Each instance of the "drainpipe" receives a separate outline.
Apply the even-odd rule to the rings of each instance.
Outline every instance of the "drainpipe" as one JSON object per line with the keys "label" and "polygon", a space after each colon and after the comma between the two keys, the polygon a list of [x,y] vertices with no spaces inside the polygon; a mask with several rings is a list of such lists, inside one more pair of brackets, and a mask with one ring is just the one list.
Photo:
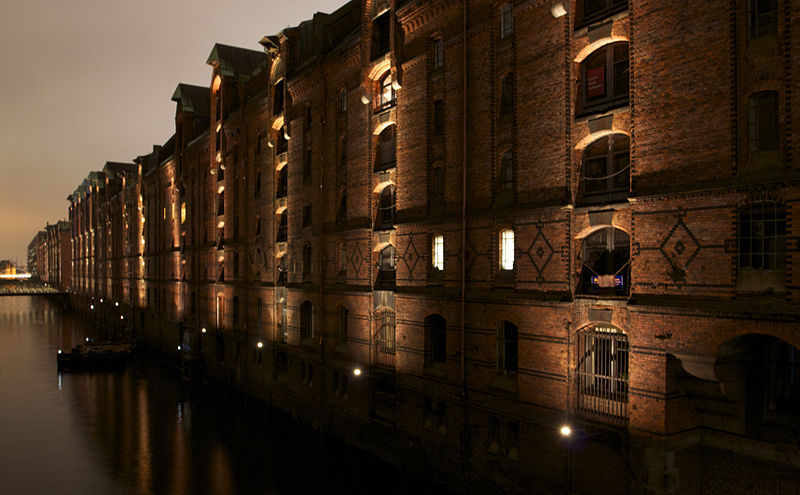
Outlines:
{"label": "drainpipe", "polygon": [[461,210],[461,251],[462,255],[461,266],[461,307],[460,330],[460,366],[461,396],[462,400],[466,400],[465,361],[465,327],[466,293],[466,233],[467,169],[466,165],[468,153],[467,146],[467,52],[467,0],[463,0],[463,29],[462,52],[462,187]]}

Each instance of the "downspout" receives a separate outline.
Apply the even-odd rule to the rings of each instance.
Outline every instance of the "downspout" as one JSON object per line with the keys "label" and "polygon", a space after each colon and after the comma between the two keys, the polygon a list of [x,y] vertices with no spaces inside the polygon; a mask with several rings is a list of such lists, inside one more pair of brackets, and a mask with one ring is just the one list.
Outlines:
{"label": "downspout", "polygon": [[460,368],[461,396],[462,400],[466,400],[465,362],[465,323],[466,301],[466,233],[467,169],[466,165],[468,153],[467,146],[467,86],[467,0],[463,0],[463,7],[462,12],[463,16],[462,63],[462,187],[461,212],[461,304],[460,327]]}

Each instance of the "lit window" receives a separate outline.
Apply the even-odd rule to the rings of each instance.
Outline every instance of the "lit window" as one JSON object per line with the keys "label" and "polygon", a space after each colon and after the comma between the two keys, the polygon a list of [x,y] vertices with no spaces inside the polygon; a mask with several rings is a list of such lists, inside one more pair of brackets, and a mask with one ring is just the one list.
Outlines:
{"label": "lit window", "polygon": [[432,255],[433,263],[433,269],[438,270],[443,270],[444,266],[444,240],[442,235],[438,235],[433,237],[433,257]]}
{"label": "lit window", "polygon": [[510,229],[505,229],[500,234],[500,266],[501,270],[513,270],[514,266],[514,231]]}
{"label": "lit window", "polygon": [[180,220],[181,224],[184,224],[186,219],[186,203],[182,201],[180,209]]}
{"label": "lit window", "polygon": [[505,39],[513,34],[513,6],[512,2],[508,2],[501,7],[500,14],[500,34],[501,38]]}
{"label": "lit window", "polygon": [[393,106],[395,103],[395,91],[392,85],[392,77],[391,72],[387,72],[379,81],[379,92],[376,110],[381,110]]}

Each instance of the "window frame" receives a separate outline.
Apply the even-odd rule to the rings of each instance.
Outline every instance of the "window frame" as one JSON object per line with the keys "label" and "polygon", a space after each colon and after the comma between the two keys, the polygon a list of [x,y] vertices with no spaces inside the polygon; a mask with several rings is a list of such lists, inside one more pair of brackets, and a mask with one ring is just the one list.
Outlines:
{"label": "window frame", "polygon": [[513,1],[508,1],[500,7],[499,12],[500,23],[499,32],[500,39],[507,39],[513,36],[514,32],[513,3]]}
{"label": "window frame", "polygon": [[444,269],[444,262],[445,258],[444,253],[444,236],[441,234],[437,234],[433,236],[431,243],[432,245],[432,255],[431,264],[432,270],[442,272]]}
{"label": "window frame", "polygon": [[618,423],[627,422],[628,416],[630,361],[630,346],[627,334],[620,329],[610,324],[592,324],[578,331],[577,346],[576,383],[578,399],[577,407],[580,412],[592,416],[600,416],[609,422]]}
{"label": "window frame", "polygon": [[513,323],[507,320],[500,321],[497,331],[497,373],[502,376],[516,376],[519,369],[519,327]]}
{"label": "window frame", "polygon": [[514,270],[516,262],[515,257],[515,233],[513,229],[509,228],[504,228],[499,233],[499,244],[498,242],[499,252],[498,258],[499,264],[499,270],[502,272],[509,272]]}
{"label": "window frame", "polygon": [[[778,28],[778,0],[748,0],[748,10],[747,14],[748,24],[748,40],[754,40],[772,34],[777,34]],[[772,3],[772,9],[767,8],[766,12],[758,8],[761,3]]]}
{"label": "window frame", "polygon": [[[601,198],[606,199],[610,196],[617,195],[627,196],[630,189],[630,136],[620,133],[614,133],[602,137],[594,141],[585,147],[582,154],[581,187],[583,199]],[[603,160],[601,175],[594,177],[589,177],[590,162],[598,161]],[[593,182],[605,181],[605,188],[587,191],[587,185]],[[605,142],[605,154],[594,154],[594,148],[600,149]],[[623,157],[627,157],[624,161],[624,166],[619,167],[619,159]],[[622,146],[616,149],[617,145]]]}
{"label": "window frame", "polygon": [[[777,202],[765,201],[747,205],[738,209],[738,270],[785,272],[786,268],[786,243],[788,219],[786,206]],[[768,204],[771,209],[772,217],[766,219],[767,210]],[[772,235],[768,234],[768,222],[772,223]],[[767,252],[768,239],[774,248]],[[752,218],[757,213],[760,213],[761,218],[757,220]],[[761,250],[753,249],[755,245],[761,245]],[[760,262],[753,263],[758,257],[762,258]],[[770,264],[765,261],[769,259],[773,260]],[[744,218],[747,213],[751,218]],[[752,235],[754,232],[759,235]],[[753,266],[757,264],[761,266]]]}
{"label": "window frame", "polygon": [[437,37],[432,40],[432,68],[435,70],[444,68],[444,41],[442,37]]}
{"label": "window frame", "polygon": [[[630,104],[630,47],[628,41],[615,41],[598,48],[584,58],[579,67],[580,78],[578,100],[576,107],[578,117],[603,112],[615,108],[627,106]],[[603,96],[597,95],[590,95],[589,76],[597,77],[590,73],[602,69],[602,85]],[[624,48],[625,58],[616,59],[617,48]],[[602,64],[589,68],[589,64],[596,63],[596,59],[603,59]],[[621,81],[625,81],[624,90],[616,87]],[[600,75],[599,71],[594,73]]]}

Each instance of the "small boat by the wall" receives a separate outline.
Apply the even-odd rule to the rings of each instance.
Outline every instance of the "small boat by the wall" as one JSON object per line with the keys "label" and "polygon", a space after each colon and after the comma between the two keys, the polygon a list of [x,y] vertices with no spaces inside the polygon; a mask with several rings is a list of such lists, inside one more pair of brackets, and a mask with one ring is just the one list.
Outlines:
{"label": "small boat by the wall", "polygon": [[74,369],[89,370],[110,368],[117,367],[124,367],[130,357],[136,348],[135,342],[88,342],[75,347],[69,352],[65,352],[61,349],[58,350],[57,357],[57,364],[58,370],[67,369]]}

